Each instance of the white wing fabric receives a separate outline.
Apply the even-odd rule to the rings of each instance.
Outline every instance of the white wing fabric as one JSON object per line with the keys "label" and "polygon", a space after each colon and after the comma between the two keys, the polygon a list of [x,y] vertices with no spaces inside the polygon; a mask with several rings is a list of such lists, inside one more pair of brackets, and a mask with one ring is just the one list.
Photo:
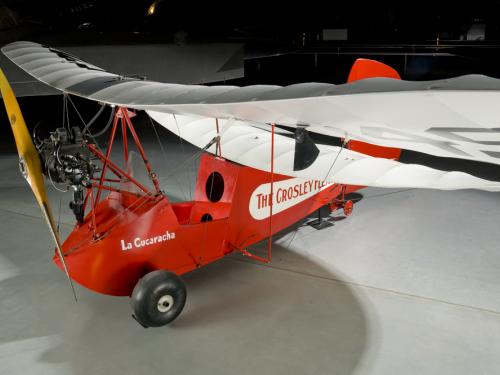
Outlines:
{"label": "white wing fabric", "polygon": [[[309,131],[329,135],[345,137],[383,146],[403,148],[443,157],[453,157],[500,164],[500,80],[484,76],[472,75],[445,80],[422,82],[410,82],[384,78],[367,79],[347,84],[304,83],[284,87],[264,85],[256,85],[247,87],[182,85],[144,81],[112,74],[61,51],[32,42],[15,42],[2,48],[2,52],[14,63],[40,81],[64,92],[105,103],[163,113],[211,118],[243,120],[237,128],[248,127],[247,122],[266,124],[274,123],[291,126],[307,126]],[[480,179],[460,172],[444,172],[417,165],[404,165],[392,160],[374,158],[351,151],[343,150],[330,174],[326,175],[337,149],[324,147],[318,159],[308,170],[294,173],[291,167],[293,162],[292,141],[279,138],[276,170],[289,175],[303,175],[308,178],[326,179],[341,183],[391,187],[400,186],[448,189],[472,187],[495,191],[497,183]],[[223,134],[223,154],[231,160],[266,170],[266,161],[259,159],[259,149],[264,153],[270,141],[243,144]],[[182,132],[181,136],[200,147],[207,143],[201,125],[205,121],[196,121],[200,127],[190,127],[189,135]],[[238,147],[237,153],[229,154],[231,147]]]}
{"label": "white wing fabric", "polygon": [[264,85],[257,85],[244,87],[183,85],[160,83],[129,78],[106,72],[73,56],[49,47],[29,42],[15,42],[2,48],[3,53],[16,64],[37,79],[59,90],[93,100],[133,108],[180,114],[190,114],[214,118],[233,118],[261,123],[276,123],[289,126],[308,125],[308,130],[329,135],[342,136],[384,146],[413,150],[438,156],[468,159],[500,164],[500,80],[480,75],[471,75],[438,81],[416,82],[401,81],[388,78],[374,78],[341,85],[318,83],[304,83],[284,87]]}
{"label": "white wing fabric", "polygon": [[[500,183],[481,179],[462,172],[446,172],[415,164],[404,164],[394,160],[372,157],[347,149],[334,146],[317,145],[320,151],[319,156],[311,166],[301,171],[293,171],[295,139],[275,133],[275,148],[274,169],[276,173],[291,176],[343,184],[392,188],[398,187],[415,188],[431,188],[444,190],[465,189],[480,189],[490,191],[500,191]],[[262,129],[256,124],[234,120],[218,120],[219,133],[214,119],[191,116],[164,114],[160,112],[148,111],[149,115],[161,125],[187,141],[201,148],[210,143],[217,135],[221,134],[220,145],[223,157],[238,163],[267,171],[271,169],[271,132]],[[217,145],[213,144],[207,151],[215,153]]]}

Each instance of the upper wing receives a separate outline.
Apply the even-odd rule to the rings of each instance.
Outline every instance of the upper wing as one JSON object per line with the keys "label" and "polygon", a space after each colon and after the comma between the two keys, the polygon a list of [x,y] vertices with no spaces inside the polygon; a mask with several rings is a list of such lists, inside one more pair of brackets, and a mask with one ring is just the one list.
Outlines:
{"label": "upper wing", "polygon": [[222,119],[233,118],[263,123],[275,123],[292,126],[306,125],[309,131],[355,139],[384,146],[408,149],[444,157],[462,158],[500,164],[500,80],[484,76],[472,75],[437,81],[417,82],[400,81],[388,78],[374,78],[341,85],[317,83],[304,83],[284,87],[261,85],[243,87],[183,85],[160,83],[129,78],[110,73],[55,49],[31,42],[15,42],[2,48],[3,53],[16,64],[40,81],[65,92],[102,102],[134,108],[168,113],[189,114]]}
{"label": "upper wing", "polygon": [[[409,149],[436,155],[484,161],[500,164],[500,130],[497,124],[500,114],[500,80],[481,76],[466,76],[448,80],[428,82],[408,82],[382,78],[365,80],[343,85],[311,83],[288,86],[250,86],[246,87],[177,85],[137,80],[109,73],[63,52],[31,42],[16,42],[5,47],[1,50],[15,63],[39,80],[65,92],[106,103],[148,110],[163,126],[170,127],[158,112],[196,115],[221,119],[234,118],[264,123],[276,123],[293,126],[308,125],[308,130],[331,135],[347,137],[385,146]],[[392,160],[374,158],[349,150],[321,146],[319,159],[304,171],[293,172],[293,140],[278,138],[276,172],[307,178],[323,179],[340,183],[388,187],[429,187],[442,189],[471,188],[498,190],[498,184],[458,172],[444,172],[418,165],[405,165]],[[225,156],[232,160],[261,169],[267,168],[270,157],[266,148],[270,141],[261,129],[257,138],[251,138],[257,130],[241,123],[228,130],[222,141]],[[180,122],[191,123],[188,133],[186,127],[180,135],[199,146],[206,144],[203,131],[207,119],[179,116]],[[332,157],[336,161],[332,168]]]}

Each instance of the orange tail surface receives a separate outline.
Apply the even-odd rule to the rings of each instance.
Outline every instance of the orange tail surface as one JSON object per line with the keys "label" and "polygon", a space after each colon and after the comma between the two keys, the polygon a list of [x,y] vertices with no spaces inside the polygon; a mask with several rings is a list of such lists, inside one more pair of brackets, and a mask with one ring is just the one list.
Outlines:
{"label": "orange tail surface", "polygon": [[401,79],[401,78],[397,71],[393,68],[381,62],[375,60],[367,59],[360,58],[355,61],[352,67],[347,80],[348,83],[363,79],[370,78],[379,78],[383,77],[388,78]]}
{"label": "orange tail surface", "polygon": [[[360,58],[355,61],[349,74],[347,82],[353,82],[361,79],[383,77],[388,78],[401,79],[401,78],[397,71],[391,67],[385,64],[375,60],[365,59]],[[348,149],[375,157],[399,160],[402,149],[379,146],[359,141],[353,140],[348,143]]]}

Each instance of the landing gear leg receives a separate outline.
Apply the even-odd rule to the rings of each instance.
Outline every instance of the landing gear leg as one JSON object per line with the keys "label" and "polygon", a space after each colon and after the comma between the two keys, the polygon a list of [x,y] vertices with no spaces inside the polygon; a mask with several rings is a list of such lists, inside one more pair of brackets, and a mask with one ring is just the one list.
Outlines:
{"label": "landing gear leg", "polygon": [[138,282],[133,291],[131,298],[131,303],[133,312],[133,316],[143,327],[159,327],[167,324],[176,319],[183,309],[186,301],[187,294],[185,285],[179,277],[173,273],[163,270],[157,270],[147,274]]}
{"label": "landing gear leg", "polygon": [[80,223],[82,223],[84,219],[84,199],[83,188],[80,186],[75,186],[74,189],[75,189],[73,193],[73,201],[70,202],[69,205],[70,208],[73,212],[77,221]]}
{"label": "landing gear leg", "polygon": [[341,198],[337,199],[336,199],[329,204],[330,211],[332,212],[338,209],[342,208],[346,217],[351,215],[353,211],[354,205],[352,200],[346,200],[345,197],[346,188],[345,184],[342,188]]}

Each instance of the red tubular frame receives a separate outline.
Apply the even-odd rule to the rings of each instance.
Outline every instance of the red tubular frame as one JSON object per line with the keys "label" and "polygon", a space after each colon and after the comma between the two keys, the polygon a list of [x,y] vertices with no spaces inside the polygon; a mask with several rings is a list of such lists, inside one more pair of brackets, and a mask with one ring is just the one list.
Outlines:
{"label": "red tubular frame", "polygon": [[123,146],[124,160],[127,164],[129,159],[128,144],[127,129],[122,116],[121,126],[122,130]]}
{"label": "red tubular frame", "polygon": [[272,262],[272,221],[273,213],[274,189],[274,149],[275,129],[275,125],[273,122],[272,126],[271,141],[271,178],[270,195],[271,193],[270,206],[269,228],[268,251],[268,262]]}
{"label": "red tubular frame", "polygon": [[[94,145],[88,145],[89,150],[102,161],[104,165],[110,169],[114,174],[127,180],[131,182],[135,185],[145,193],[151,196],[151,192],[143,185],[131,176],[131,175],[124,171],[108,158],[101,153]],[[101,190],[104,185],[104,180],[105,179],[101,178],[98,185],[98,194]],[[104,166],[102,173],[106,172],[105,171]],[[96,199],[96,203],[98,203],[98,199]]]}
{"label": "red tubular frame", "polygon": [[[120,110],[119,108],[115,113],[115,116],[113,121],[113,125],[109,140],[108,146],[104,160],[99,184],[102,185],[105,177],[107,166],[111,153],[114,140],[116,133],[119,116]],[[95,203],[97,205],[100,199],[101,191],[99,188],[96,196]],[[88,145],[89,150],[92,151],[93,145]]]}
{"label": "red tubular frame", "polygon": [[[97,157],[102,163],[102,170],[99,178],[92,178],[93,183],[88,187],[84,203],[84,210],[86,209],[90,197],[91,209],[91,225],[95,239],[98,236],[95,210],[100,201],[102,190],[135,195],[129,191],[110,185],[113,183],[117,184],[126,181],[133,184],[144,193],[145,199],[152,199],[162,193],[155,173],[153,172],[144,150],[131,121],[129,111],[125,108],[119,107],[115,113],[106,154],[103,154],[94,144],[86,144],[89,151]],[[123,158],[126,165],[129,160],[129,147],[127,130],[129,131],[140,154],[148,173],[153,183],[155,190],[155,194],[110,159],[114,141],[115,143],[117,129],[119,124],[118,119],[120,121],[123,143]],[[106,173],[108,169],[118,178],[106,178]],[[97,189],[95,196],[93,190]],[[136,115],[131,112],[132,116]]]}
{"label": "red tubular frame", "polygon": [[136,133],[133,125],[130,120],[129,115],[126,109],[124,110],[122,109],[123,114],[123,118],[124,118],[128,126],[128,128],[141,155],[142,158],[149,175],[155,187],[156,193],[162,193],[156,175],[152,170],[151,166],[146,156],[145,152],[139,139]]}

